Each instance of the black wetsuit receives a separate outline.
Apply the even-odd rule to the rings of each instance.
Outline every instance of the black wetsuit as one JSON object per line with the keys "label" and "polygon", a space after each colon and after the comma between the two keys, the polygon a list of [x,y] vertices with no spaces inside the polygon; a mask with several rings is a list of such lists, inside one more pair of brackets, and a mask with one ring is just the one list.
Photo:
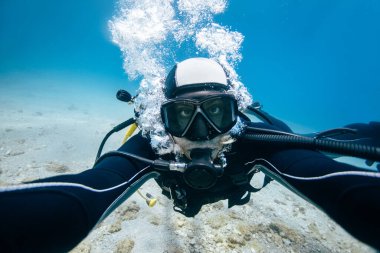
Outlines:
{"label": "black wetsuit", "polygon": [[[108,157],[91,169],[75,175],[65,175],[53,177],[18,186],[0,188],[0,252],[63,252],[71,249],[84,239],[94,226],[128,197],[129,189],[149,175],[154,176],[152,169],[141,162],[119,157]],[[339,163],[316,151],[275,148],[269,145],[263,146],[253,146],[250,142],[238,140],[227,155],[227,165],[226,172],[245,166],[262,165],[261,170],[318,206],[355,237],[380,250],[380,176],[374,172],[369,172],[350,165]],[[148,140],[137,134],[119,149],[151,159],[157,158],[151,149]],[[360,129],[359,133],[363,136],[376,136],[367,143],[379,145],[379,123],[372,123],[372,125],[357,124],[350,126]],[[260,127],[276,128],[262,123],[251,123],[255,126]],[[230,180],[224,177],[219,180]]]}

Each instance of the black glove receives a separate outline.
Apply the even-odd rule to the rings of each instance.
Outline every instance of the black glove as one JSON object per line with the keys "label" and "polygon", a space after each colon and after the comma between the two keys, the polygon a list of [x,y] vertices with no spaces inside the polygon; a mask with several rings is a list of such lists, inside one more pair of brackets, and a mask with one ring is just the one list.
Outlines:
{"label": "black glove", "polygon": [[[355,143],[360,144],[373,146],[380,147],[380,122],[371,122],[367,124],[361,123],[356,123],[345,126],[347,128],[353,129],[357,132],[353,134],[351,133],[340,135],[336,139],[343,140],[351,140]],[[375,161],[371,161],[367,160],[366,162],[368,166],[371,166],[374,162]],[[380,172],[380,162],[377,166],[377,168]]]}
{"label": "black glove", "polygon": [[376,146],[380,147],[380,122],[371,122],[368,124],[359,123],[351,124],[344,127],[355,129],[357,132],[353,136],[351,133],[350,137],[356,139],[354,140],[358,139],[358,143],[367,145]]}

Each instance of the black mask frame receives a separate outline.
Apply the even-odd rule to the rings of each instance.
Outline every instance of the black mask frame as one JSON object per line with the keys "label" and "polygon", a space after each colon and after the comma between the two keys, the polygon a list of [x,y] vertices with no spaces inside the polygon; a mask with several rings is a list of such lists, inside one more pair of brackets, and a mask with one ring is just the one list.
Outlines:
{"label": "black mask frame", "polygon": [[[223,94],[211,95],[199,99],[181,98],[170,99],[161,106],[161,115],[166,131],[172,135],[178,137],[185,137],[196,120],[197,116],[202,116],[207,123],[208,127],[211,127],[210,132],[214,132],[218,134],[223,134],[230,130],[236,124],[238,113],[238,108],[236,99],[233,95],[222,93]],[[205,139],[211,139],[210,137]]]}

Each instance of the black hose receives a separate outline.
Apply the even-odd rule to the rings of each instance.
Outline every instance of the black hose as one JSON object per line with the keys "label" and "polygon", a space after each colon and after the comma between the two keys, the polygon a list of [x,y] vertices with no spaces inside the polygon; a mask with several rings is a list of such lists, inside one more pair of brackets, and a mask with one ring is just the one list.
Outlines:
{"label": "black hose", "polygon": [[154,161],[149,159],[144,158],[134,154],[121,151],[111,151],[107,153],[106,153],[97,159],[94,165],[94,166],[106,158],[110,157],[115,156],[123,157],[129,159],[131,158],[148,164],[149,165],[153,165],[154,163]]}
{"label": "black hose", "polygon": [[260,134],[258,133],[265,134],[279,135],[296,136],[301,136],[293,133],[277,130],[263,128],[259,128],[250,126],[248,126],[244,129],[247,131],[250,131],[250,134]]}
{"label": "black hose", "polygon": [[96,165],[106,158],[115,156],[122,157],[128,159],[134,159],[152,166],[157,170],[160,171],[168,171],[170,167],[170,162],[163,160],[159,159],[155,160],[151,160],[134,154],[122,151],[111,151],[107,153],[106,153],[97,159],[94,165],[95,166]]}
{"label": "black hose", "polygon": [[[244,139],[264,144],[276,145],[280,147],[295,148],[302,148],[316,150],[344,155],[347,155],[370,160],[380,161],[380,147],[365,145],[361,144],[349,143],[342,141],[332,140],[328,140],[308,137],[282,132],[285,134],[281,134],[281,131],[273,131],[273,135],[269,133],[273,130],[266,129],[265,133],[247,133],[243,135]],[[247,130],[252,130],[252,128],[247,128]]]}
{"label": "black hose", "polygon": [[133,118],[131,118],[127,120],[116,126],[110,131],[106,134],[102,141],[100,145],[97,153],[96,160],[100,157],[101,153],[105,143],[110,136],[114,133],[119,131],[132,124],[135,123],[135,119]]}

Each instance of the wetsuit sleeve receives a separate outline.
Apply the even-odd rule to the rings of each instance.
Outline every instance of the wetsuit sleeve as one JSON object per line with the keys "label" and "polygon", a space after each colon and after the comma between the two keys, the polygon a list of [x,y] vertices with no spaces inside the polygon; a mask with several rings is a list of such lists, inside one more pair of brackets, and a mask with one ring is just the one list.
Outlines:
{"label": "wetsuit sleeve", "polygon": [[[83,240],[95,225],[103,219],[129,196],[129,190],[141,181],[149,174],[150,169],[146,164],[119,157],[110,157],[105,159],[93,168],[76,175],[63,175],[35,181],[28,184],[0,188],[0,245],[2,252],[67,252]],[[153,158],[153,153],[147,140],[137,134],[119,149],[149,158]]]}
{"label": "wetsuit sleeve", "polygon": [[[345,229],[354,236],[360,240],[380,250],[380,173],[374,170],[370,171],[350,165],[338,162],[323,154],[316,151],[296,149],[278,150],[264,146],[259,149],[263,152],[255,157],[260,157],[252,161],[252,164],[257,166],[265,173],[288,188],[306,199],[320,208]],[[366,142],[375,145],[379,145],[377,137],[379,132],[372,132],[374,125],[358,124],[354,124],[349,126],[358,128],[359,132],[359,138],[363,137]]]}

